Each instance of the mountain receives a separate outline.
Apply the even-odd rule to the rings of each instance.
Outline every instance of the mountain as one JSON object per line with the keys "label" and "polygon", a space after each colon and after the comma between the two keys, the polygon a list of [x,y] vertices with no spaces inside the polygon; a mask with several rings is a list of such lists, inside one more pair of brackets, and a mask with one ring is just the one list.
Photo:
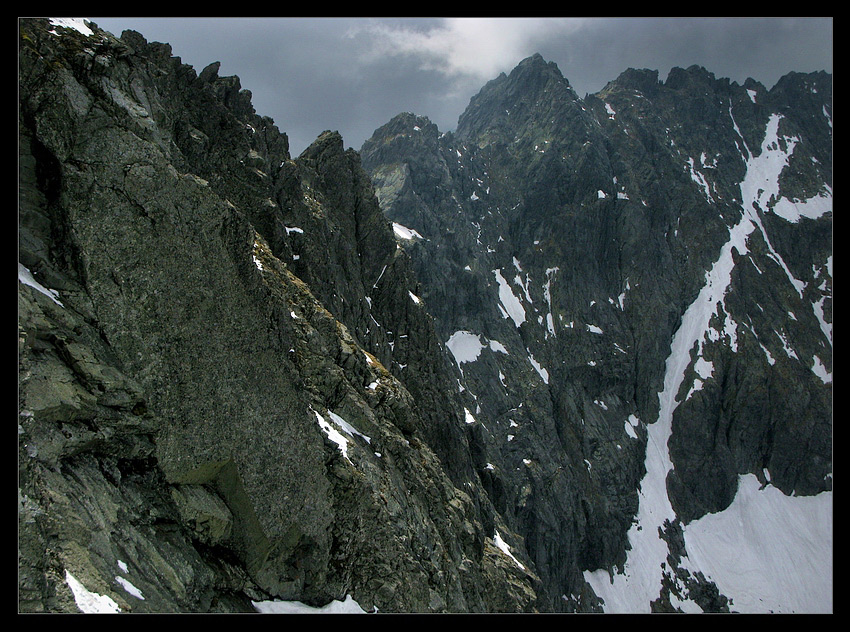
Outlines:
{"label": "mountain", "polygon": [[[272,120],[257,113],[237,77],[220,77],[215,61],[198,73],[164,45],[127,30],[118,38],[82,20],[19,20],[18,394],[18,612],[282,612],[314,607],[347,612],[539,612],[643,610],[831,611],[832,335],[831,76],[789,74],[770,91],[751,81],[741,87],[696,68],[674,70],[663,84],[652,71],[627,71],[598,94],[579,99],[555,65],[535,56],[485,85],[449,135],[422,117],[403,113],[378,130],[359,152],[344,149],[339,133],[325,132],[297,158]],[[744,556],[768,533],[790,547],[781,576],[787,599],[775,604],[763,589],[740,592],[726,577],[761,571]],[[717,535],[740,535],[732,565],[717,554]],[[735,530],[709,521],[731,515],[749,528]]]}
{"label": "mountain", "polygon": [[537,575],[498,548],[519,541],[494,510],[473,471],[462,406],[452,389],[451,370],[420,297],[404,251],[399,248],[355,151],[345,151],[338,133],[324,133],[297,159],[290,158],[286,136],[254,110],[237,77],[219,77],[215,62],[198,74],[162,45],[129,30],[118,39],[90,24],[80,30],[33,18],[20,24],[20,175],[18,321],[19,357],[19,607],[20,611],[252,612],[282,599],[319,607],[351,597],[364,611],[521,611],[535,609]]}
{"label": "mountain", "polygon": [[[771,91],[751,80],[741,87],[697,67],[673,69],[663,83],[655,71],[629,69],[598,93],[580,99],[555,65],[536,54],[487,84],[470,102],[454,133],[442,134],[424,117],[403,113],[375,132],[360,150],[385,214],[417,235],[405,242],[438,332],[463,374],[458,386],[476,418],[476,468],[499,512],[521,537],[549,595],[549,608],[586,609],[585,580],[604,601],[606,611],[667,611],[696,604],[703,610],[831,608],[831,520],[831,516],[832,428],[832,83],[827,73],[787,75]],[[699,562],[701,522],[726,510],[751,486],[764,491],[756,496],[813,497],[827,507],[789,543],[775,544],[781,558],[748,570],[766,589],[725,596]],[[724,545],[762,558],[773,534],[765,524],[754,537]],[[773,565],[786,566],[790,558],[798,565],[796,582],[773,586]],[[735,583],[716,571],[717,581],[737,593]],[[821,550],[816,562],[807,550],[813,538]],[[802,503],[787,512],[809,512]]]}

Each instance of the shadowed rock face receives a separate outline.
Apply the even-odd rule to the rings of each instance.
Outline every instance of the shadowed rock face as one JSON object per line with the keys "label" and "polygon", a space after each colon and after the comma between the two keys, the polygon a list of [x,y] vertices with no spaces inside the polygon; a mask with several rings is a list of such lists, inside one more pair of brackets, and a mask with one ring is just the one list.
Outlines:
{"label": "shadowed rock face", "polygon": [[519,540],[499,519],[471,468],[462,408],[450,389],[452,372],[425,309],[411,298],[419,291],[355,153],[344,151],[339,134],[325,133],[299,159],[290,159],[286,137],[255,111],[236,77],[218,77],[215,63],[197,75],[164,46],[127,31],[120,40],[97,29],[90,35],[52,26],[47,20],[23,20],[21,26],[19,349],[20,607],[21,611],[79,611],[71,587],[74,579],[112,608],[136,612],[253,611],[251,600],[289,599],[319,605],[351,595],[367,611],[521,611],[536,608],[536,576],[496,547],[494,533],[513,544]]}
{"label": "shadowed rock face", "polygon": [[[549,594],[579,609],[583,570],[621,569],[628,551],[627,533],[638,510],[638,487],[645,470],[647,429],[658,420],[674,335],[703,289],[724,280],[706,273],[728,260],[731,270],[720,301],[686,353],[668,448],[673,467],[667,478],[667,495],[682,523],[725,509],[735,496],[739,475],[753,473],[789,494],[814,494],[831,488],[831,253],[831,76],[821,73],[788,75],[770,91],[750,80],[743,86],[715,78],[702,68],[674,69],[663,84],[655,71],[629,69],[599,93],[580,100],[555,66],[536,55],[486,85],[471,101],[453,133],[441,134],[427,118],[403,113],[375,132],[360,151],[386,215],[422,236],[405,242],[439,335],[458,361],[468,408],[477,412],[475,464],[496,507],[521,536]],[[762,194],[747,236],[724,259],[723,250],[741,219],[748,163],[774,155],[787,162],[773,198]],[[830,211],[801,218],[783,212],[781,199],[801,201],[827,199]],[[708,610],[729,607],[702,582],[691,591]],[[777,141],[763,147],[775,116]]]}
{"label": "shadowed rock face", "polygon": [[[129,30],[118,39],[92,26],[90,34],[29,18],[20,22],[19,198],[19,611],[77,612],[84,607],[77,583],[96,596],[102,609],[135,612],[254,612],[252,601],[295,600],[318,606],[350,595],[368,612],[504,612],[597,610],[598,602],[582,571],[623,567],[644,468],[648,428],[658,417],[671,340],[740,216],[746,151],[757,156],[773,113],[781,113],[779,145],[795,147],[779,181],[785,199],[810,200],[831,185],[831,76],[789,74],[771,92],[752,82],[739,87],[697,68],[674,70],[662,85],[653,71],[628,71],[598,94],[579,99],[555,66],[536,55],[483,87],[450,135],[423,118],[399,114],[358,151],[344,150],[340,134],[326,131],[297,159],[271,119],[258,115],[237,77],[219,77],[217,62],[197,73],[162,45]],[[795,221],[776,195],[758,208],[761,225],[735,253],[727,292],[684,373],[672,426],[668,491],[679,520],[664,527],[673,565],[684,553],[680,525],[731,502],[739,473],[756,472],[787,493],[813,494],[831,487],[831,387],[820,377],[831,373],[831,213]],[[729,603],[705,577],[687,578],[706,609],[726,609]],[[655,608],[671,609],[668,584]]]}

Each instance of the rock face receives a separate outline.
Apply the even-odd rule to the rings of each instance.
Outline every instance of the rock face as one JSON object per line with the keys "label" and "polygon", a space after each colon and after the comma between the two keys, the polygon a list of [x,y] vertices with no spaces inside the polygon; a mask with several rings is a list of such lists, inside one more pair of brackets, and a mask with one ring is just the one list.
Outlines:
{"label": "rock face", "polygon": [[[599,93],[580,100],[556,66],[535,55],[486,85],[461,116],[455,133],[441,134],[427,118],[403,113],[375,132],[360,151],[386,215],[417,235],[405,242],[438,331],[462,373],[461,394],[475,417],[475,467],[498,511],[520,536],[541,578],[548,609],[590,609],[585,581],[595,569],[619,575],[642,529],[661,530],[666,543],[686,524],[731,505],[742,475],[752,474],[789,495],[813,495],[831,489],[832,239],[831,77],[824,73],[787,75],[770,91],[750,80],[743,86],[717,79],[702,68],[674,69],[663,84],[655,71],[628,70]],[[710,582],[682,575],[693,600],[706,610],[728,610],[729,604]],[[641,522],[639,504],[651,505],[650,489],[659,491],[670,515],[651,528]],[[660,611],[671,605],[657,594],[663,574],[656,568],[658,587],[644,605]],[[659,449],[668,466],[651,464]],[[670,546],[670,566],[681,552]]]}
{"label": "rock face", "polygon": [[[731,84],[697,68],[674,70],[662,85],[651,71],[628,71],[598,94],[579,99],[555,66],[536,55],[483,87],[450,135],[412,113],[396,116],[358,151],[344,150],[340,134],[326,131],[297,159],[271,119],[258,115],[237,77],[219,77],[217,62],[197,73],[162,45],[129,30],[117,38],[90,24],[75,29],[46,19],[20,20],[19,192],[19,611],[254,612],[256,602],[299,601],[316,607],[351,596],[365,612],[598,611],[611,600],[593,573],[619,578],[637,541],[646,495],[660,486],[671,508],[659,525],[666,567],[644,606],[667,612],[687,598],[707,611],[736,609],[706,574],[688,565],[689,525],[730,505],[745,474],[790,495],[813,496],[831,489],[832,349],[831,76],[790,74],[769,91],[755,83]],[[671,466],[660,470],[648,455],[664,452]]]}
{"label": "rock face", "polygon": [[218,77],[216,63],[197,74],[161,45],[128,31],[119,39],[94,27],[86,33],[38,19],[21,21],[19,345],[19,610],[70,612],[95,608],[137,612],[254,612],[251,601],[294,600],[318,606],[350,595],[366,611],[526,611],[538,608],[535,571],[496,546],[519,539],[500,519],[473,470],[462,405],[450,386],[452,371],[413,281],[405,250],[399,249],[356,153],[344,151],[339,134],[325,133],[297,160],[289,156],[286,136],[255,111],[236,77]]}

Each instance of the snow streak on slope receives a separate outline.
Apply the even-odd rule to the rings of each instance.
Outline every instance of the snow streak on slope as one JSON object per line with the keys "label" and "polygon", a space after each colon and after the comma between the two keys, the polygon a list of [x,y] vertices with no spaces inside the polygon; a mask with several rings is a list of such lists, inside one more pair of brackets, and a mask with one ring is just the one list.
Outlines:
{"label": "snow streak on slope", "polygon": [[510,317],[519,328],[526,319],[526,314],[521,302],[513,293],[508,283],[502,275],[501,270],[497,269],[493,271],[499,286],[499,298],[500,302],[498,306],[504,318]]}
{"label": "snow streak on slope", "polygon": [[783,137],[784,149],[778,144],[778,128],[781,115],[773,114],[768,123],[766,135],[760,155],[756,157],[748,154],[746,177],[740,185],[745,218],[759,228],[768,248],[770,257],[781,267],[802,299],[805,283],[794,278],[784,261],[773,247],[757,213],[757,208],[766,211],[771,200],[780,199],[778,176],[786,165],[798,139],[790,137]]}
{"label": "snow streak on slope", "polygon": [[77,606],[81,612],[88,614],[101,614],[120,613],[121,609],[115,601],[107,595],[101,595],[87,590],[69,571],[65,570],[65,579],[73,594]]}
{"label": "snow streak on slope", "polygon": [[18,279],[20,282],[33,288],[52,299],[55,303],[61,307],[65,307],[58,299],[59,293],[55,290],[46,288],[37,281],[35,279],[29,269],[24,266],[20,263],[18,263]]}
{"label": "snow streak on slope", "polygon": [[[785,138],[782,147],[778,142],[779,115],[773,115],[769,120],[760,155],[754,157],[746,151],[747,173],[741,185],[743,214],[739,222],[730,229],[729,238],[712,267],[706,274],[705,283],[696,299],[687,309],[673,338],[666,366],[663,392],[659,394],[660,411],[657,422],[649,426],[646,459],[646,474],[640,485],[638,516],[628,534],[631,549],[621,574],[611,575],[605,570],[586,572],[585,577],[599,597],[605,600],[605,612],[650,612],[650,602],[659,597],[662,576],[661,565],[666,563],[667,544],[657,536],[666,519],[673,522],[675,515],[666,492],[666,477],[672,466],[667,445],[672,429],[672,416],[679,403],[676,398],[691,360],[690,351],[697,345],[701,345],[708,333],[710,318],[723,306],[724,296],[730,284],[734,249],[741,255],[747,254],[747,238],[758,227],[776,261],[782,267],[799,293],[802,288],[770,245],[756,209],[774,190],[778,195],[778,179],[794,146],[793,139]],[[770,577],[771,570],[781,566],[771,556],[782,552],[761,539],[771,535],[768,530],[739,531],[733,551],[739,555],[727,562],[733,566],[726,568],[726,577],[740,570],[741,561],[758,567],[747,569],[762,577]],[[709,544],[704,546],[708,531],[692,526],[686,533],[687,549],[702,552],[715,549]],[[775,600],[773,587],[754,585],[744,601],[760,605]],[[711,564],[710,556],[698,556],[699,565],[691,564],[696,560],[685,560],[682,564],[693,571],[702,570],[710,580],[724,568]],[[750,516],[755,509],[764,509],[760,502],[738,496],[728,510]],[[792,512],[804,523],[815,519],[806,505],[791,502],[782,510]],[[736,585],[728,582],[725,594],[737,604]],[[794,584],[805,584],[809,578],[798,576]],[[794,567],[795,573],[805,572],[804,568]],[[807,541],[803,532],[798,540]],[[764,590],[764,598],[757,594]],[[817,604],[809,605],[817,611]]]}

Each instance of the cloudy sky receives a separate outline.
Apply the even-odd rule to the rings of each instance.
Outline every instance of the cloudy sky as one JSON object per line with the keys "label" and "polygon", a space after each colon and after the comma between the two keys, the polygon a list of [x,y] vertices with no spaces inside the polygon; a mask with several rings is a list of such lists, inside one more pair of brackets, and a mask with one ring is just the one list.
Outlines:
{"label": "cloudy sky", "polygon": [[90,19],[118,37],[125,28],[138,31],[148,40],[171,43],[173,53],[199,72],[211,62],[221,61],[220,75],[238,75],[242,86],[252,92],[256,113],[271,117],[290,140],[291,154],[295,157],[325,129],[340,131],[347,146],[357,149],[379,127],[401,112],[407,111],[428,117],[443,131],[453,130],[462,111],[484,84],[536,52],[556,64],[580,96],[598,91],[628,67],[656,69],[663,81],[672,67],[703,66],[718,78],[726,77],[741,84],[750,76],[769,88],[786,72],[833,71],[833,18],[269,18],[168,18],[94,17]]}

